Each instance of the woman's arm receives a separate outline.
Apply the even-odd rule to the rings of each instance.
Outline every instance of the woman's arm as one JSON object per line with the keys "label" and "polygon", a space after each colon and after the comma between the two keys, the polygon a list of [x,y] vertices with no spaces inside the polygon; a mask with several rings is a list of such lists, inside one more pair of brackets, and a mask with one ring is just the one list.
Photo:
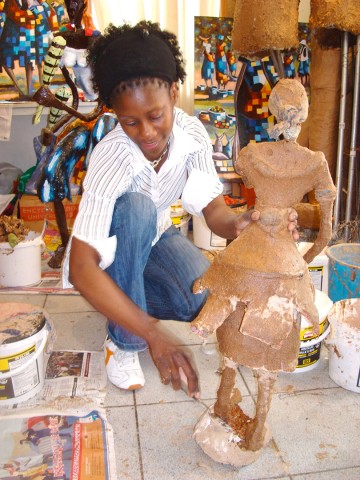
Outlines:
{"label": "woman's arm", "polygon": [[148,343],[153,360],[160,373],[163,383],[167,384],[171,382],[175,391],[181,387],[180,375],[182,370],[187,378],[188,394],[193,397],[198,397],[198,385],[197,376],[187,353],[175,345],[174,341],[160,329],[158,320],[148,315],[137,306],[131,300],[116,284],[107,273],[99,267],[100,257],[96,250],[88,244],[74,237],[72,240],[70,256],[70,281],[75,287],[94,308],[112,321],[144,339]]}

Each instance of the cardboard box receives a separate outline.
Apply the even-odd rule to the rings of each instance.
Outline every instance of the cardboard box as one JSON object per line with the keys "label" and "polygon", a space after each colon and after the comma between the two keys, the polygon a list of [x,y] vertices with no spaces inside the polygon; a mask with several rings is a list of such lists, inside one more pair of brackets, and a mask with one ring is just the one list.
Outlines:
{"label": "cardboard box", "polygon": [[[50,227],[58,229],[53,202],[43,203],[37,196],[29,195],[22,195],[19,204],[19,216],[31,230],[41,232],[43,229],[45,220]],[[71,202],[66,199],[63,200],[68,228],[72,228],[78,211],[81,195],[74,195]]]}

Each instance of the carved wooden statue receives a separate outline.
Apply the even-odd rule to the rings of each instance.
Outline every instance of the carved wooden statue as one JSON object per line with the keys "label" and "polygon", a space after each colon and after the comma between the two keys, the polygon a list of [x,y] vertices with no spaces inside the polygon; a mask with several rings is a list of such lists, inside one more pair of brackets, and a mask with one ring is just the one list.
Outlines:
{"label": "carved wooden statue", "polygon": [[[265,422],[270,405],[272,390],[279,371],[293,371],[297,365],[300,343],[300,330],[301,314],[308,319],[316,333],[319,329],[318,312],[314,303],[315,293],[306,262],[310,262],[327,244],[331,236],[331,221],[335,189],[329,171],[327,162],[322,152],[314,152],[297,144],[296,139],[308,112],[308,100],[304,87],[297,80],[281,79],[274,88],[269,98],[269,109],[275,116],[277,122],[269,133],[273,139],[282,135],[283,139],[275,142],[251,143],[241,150],[235,165],[236,171],[241,175],[246,187],[255,189],[256,197],[255,209],[260,212],[260,220],[252,223],[223,251],[218,254],[206,273],[194,285],[195,294],[208,289],[207,303],[192,324],[192,330],[204,337],[216,331],[220,351],[223,358],[223,368],[215,405],[206,414],[206,419],[202,418],[195,429],[194,437],[201,447],[215,460],[240,466],[254,461],[269,437]],[[313,190],[320,205],[321,221],[317,239],[303,259],[287,227],[290,209],[300,202],[306,193]],[[249,418],[240,408],[241,395],[234,388],[237,369],[239,365],[251,368],[257,378],[258,388],[255,418]],[[225,429],[231,426],[230,443],[219,440],[219,421]],[[217,419],[216,427],[213,421]]]}

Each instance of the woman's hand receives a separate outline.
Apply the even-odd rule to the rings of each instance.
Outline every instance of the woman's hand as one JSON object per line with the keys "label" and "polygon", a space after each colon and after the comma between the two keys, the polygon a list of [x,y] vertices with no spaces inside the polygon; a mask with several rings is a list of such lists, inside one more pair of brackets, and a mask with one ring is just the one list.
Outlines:
{"label": "woman's hand", "polygon": [[[250,209],[241,214],[237,215],[226,205],[223,195],[220,195],[213,200],[202,210],[207,224],[211,231],[223,238],[231,240],[240,235],[241,233],[250,223],[258,221],[261,215],[259,211],[255,209]],[[297,231],[297,213],[294,209],[290,209],[290,213],[288,219],[288,229],[292,234],[294,241],[299,240],[299,235]]]}
{"label": "woman's hand", "polygon": [[292,234],[294,242],[295,241],[299,240],[299,234],[297,229],[297,225],[298,215],[295,209],[291,209],[288,219],[289,223],[288,224],[288,229]]}
{"label": "woman's hand", "polygon": [[162,383],[168,385],[170,381],[174,390],[178,390],[186,385],[187,393],[190,397],[198,399],[199,395],[198,379],[197,374],[192,364],[191,355],[182,348],[176,345],[174,340],[170,338],[168,334],[161,331],[157,328],[155,332],[147,339],[151,355],[154,363],[159,371]]}
{"label": "woman's hand", "polygon": [[[260,212],[256,210],[248,210],[242,214],[238,215],[235,221],[235,225],[237,236],[248,226],[251,222],[259,220],[261,216]],[[288,229],[292,234],[294,242],[299,239],[299,234],[297,230],[297,223],[298,215],[295,209],[291,209],[288,218]]]}
{"label": "woman's hand", "polygon": [[235,222],[236,236],[240,235],[240,234],[251,222],[256,221],[260,218],[260,212],[256,210],[247,210],[247,211],[241,214],[236,217]]}

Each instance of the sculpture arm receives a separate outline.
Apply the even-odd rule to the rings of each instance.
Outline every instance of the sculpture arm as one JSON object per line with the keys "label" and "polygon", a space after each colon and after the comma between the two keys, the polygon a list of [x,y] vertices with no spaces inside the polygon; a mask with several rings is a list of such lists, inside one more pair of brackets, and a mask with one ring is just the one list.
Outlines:
{"label": "sculpture arm", "polygon": [[321,152],[321,164],[318,177],[317,184],[315,188],[315,196],[320,208],[320,224],[317,237],[313,245],[310,249],[304,256],[304,260],[309,264],[327,245],[331,239],[332,231],[332,220],[333,206],[336,195],[336,188],[333,183],[329,170],[328,165],[323,154]]}

